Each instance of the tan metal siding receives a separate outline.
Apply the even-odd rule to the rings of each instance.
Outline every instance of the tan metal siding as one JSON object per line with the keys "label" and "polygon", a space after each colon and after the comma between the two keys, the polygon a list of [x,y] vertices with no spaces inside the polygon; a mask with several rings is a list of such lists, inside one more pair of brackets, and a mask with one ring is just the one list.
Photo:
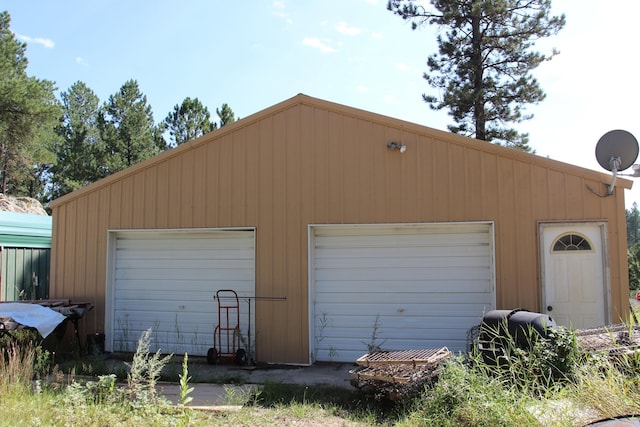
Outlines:
{"label": "tan metal siding", "polygon": [[[308,224],[413,223],[464,221],[495,221],[497,304],[499,309],[520,306],[540,311],[540,282],[537,224],[542,221],[598,220],[608,222],[613,316],[625,315],[626,261],[623,187],[618,187],[612,197],[601,198],[586,189],[587,185],[604,192],[602,174],[353,109],[300,96],[249,117],[65,197],[53,203],[52,296],[89,299],[97,303],[85,326],[89,332],[103,330],[107,230],[122,229],[256,227],[256,295],[261,296],[287,296],[287,302],[256,302],[256,341],[259,361],[305,363],[308,359]],[[385,145],[393,139],[409,146],[405,154],[389,150]]]}

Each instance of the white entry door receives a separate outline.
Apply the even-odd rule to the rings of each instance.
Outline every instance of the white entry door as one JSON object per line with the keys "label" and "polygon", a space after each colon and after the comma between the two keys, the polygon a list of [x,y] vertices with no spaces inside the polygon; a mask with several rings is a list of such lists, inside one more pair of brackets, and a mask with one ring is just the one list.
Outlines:
{"label": "white entry door", "polygon": [[606,324],[607,316],[607,284],[605,272],[605,261],[606,248],[604,244],[605,227],[604,223],[567,223],[563,224],[540,224],[543,298],[542,309],[559,324],[579,329],[597,327]]}

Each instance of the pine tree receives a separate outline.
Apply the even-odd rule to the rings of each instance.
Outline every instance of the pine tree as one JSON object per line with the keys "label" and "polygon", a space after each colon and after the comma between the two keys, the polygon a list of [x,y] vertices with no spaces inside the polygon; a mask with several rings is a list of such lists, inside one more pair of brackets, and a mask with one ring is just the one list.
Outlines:
{"label": "pine tree", "polygon": [[151,106],[147,104],[147,96],[141,93],[138,84],[135,80],[128,80],[116,94],[110,96],[108,101],[104,104],[98,117],[98,129],[105,148],[104,159],[104,176],[109,175],[129,167],[162,151],[164,147],[164,141],[158,137],[159,133],[154,123]]}
{"label": "pine tree", "polygon": [[51,188],[51,198],[59,197],[95,181],[105,174],[102,170],[104,148],[99,133],[97,123],[99,108],[99,99],[95,93],[82,82],[78,81],[71,86],[68,91],[61,94],[63,112],[61,123],[55,130],[62,139],[53,147],[57,158],[56,164],[52,167]]}
{"label": "pine tree", "polygon": [[413,29],[426,25],[435,25],[444,30],[437,38],[439,52],[429,56],[427,63],[429,71],[423,75],[430,85],[440,91],[441,96],[423,94],[423,98],[433,110],[448,109],[455,124],[449,126],[449,131],[530,151],[527,135],[505,125],[509,123],[519,123],[533,116],[524,112],[524,106],[542,101],[546,97],[537,80],[532,76],[531,71],[558,53],[554,49],[549,55],[531,50],[536,40],[556,34],[565,24],[565,15],[555,16],[550,15],[551,0],[431,0],[431,7],[425,7],[413,0],[390,0],[387,8],[404,19],[411,21]]}
{"label": "pine tree", "polygon": [[215,129],[217,124],[210,121],[210,112],[197,98],[193,99],[188,97],[179,105],[175,105],[173,110],[165,119],[163,123],[169,132],[171,139],[170,145],[176,146],[197,138]]}
{"label": "pine tree", "polygon": [[44,193],[44,181],[49,166],[54,160],[52,146],[56,137],[53,129],[60,112],[59,106],[54,95],[55,87],[53,82],[28,76],[26,72],[28,61],[25,54],[27,47],[25,43],[18,41],[10,29],[10,15],[3,11],[0,15],[0,192],[19,195],[42,198]]}
{"label": "pine tree", "polygon": [[220,128],[227,124],[232,123],[236,121],[234,113],[227,103],[223,103],[220,109],[216,109],[216,113],[220,119]]}

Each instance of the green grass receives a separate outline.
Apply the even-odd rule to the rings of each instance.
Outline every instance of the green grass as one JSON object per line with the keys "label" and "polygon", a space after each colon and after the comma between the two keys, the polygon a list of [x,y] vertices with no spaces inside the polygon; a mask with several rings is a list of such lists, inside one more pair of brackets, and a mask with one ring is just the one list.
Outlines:
{"label": "green grass", "polygon": [[[227,404],[243,406],[240,410],[219,412],[199,411],[187,407],[172,405],[151,390],[168,359],[149,352],[142,341],[128,371],[118,376],[127,380],[116,381],[116,375],[97,371],[107,370],[106,366],[86,364],[83,368],[96,374],[83,379],[65,376],[46,359],[52,357],[32,343],[24,342],[17,345],[5,343],[0,348],[0,426],[61,426],[74,425],[97,426],[163,426],[272,425],[293,424],[329,427],[341,425],[356,426],[493,426],[532,425],[561,426],[582,425],[597,419],[640,413],[640,354],[612,356],[604,354],[585,354],[578,351],[573,334],[568,331],[554,341],[534,340],[530,349],[508,348],[499,366],[487,365],[479,355],[451,360],[443,365],[438,380],[413,397],[397,402],[382,400],[360,390],[326,386],[310,386],[270,383],[247,389],[227,387]],[[189,397],[189,377],[186,356],[179,376],[184,402]]]}

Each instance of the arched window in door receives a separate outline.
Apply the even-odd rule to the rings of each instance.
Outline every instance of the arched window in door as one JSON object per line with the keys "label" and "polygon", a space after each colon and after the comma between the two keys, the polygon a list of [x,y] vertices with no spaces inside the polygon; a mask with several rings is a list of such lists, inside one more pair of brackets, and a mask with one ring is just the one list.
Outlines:
{"label": "arched window in door", "polygon": [[572,233],[568,233],[558,238],[554,243],[552,251],[554,252],[577,251],[589,251],[593,249],[590,243],[587,238],[581,235]]}

